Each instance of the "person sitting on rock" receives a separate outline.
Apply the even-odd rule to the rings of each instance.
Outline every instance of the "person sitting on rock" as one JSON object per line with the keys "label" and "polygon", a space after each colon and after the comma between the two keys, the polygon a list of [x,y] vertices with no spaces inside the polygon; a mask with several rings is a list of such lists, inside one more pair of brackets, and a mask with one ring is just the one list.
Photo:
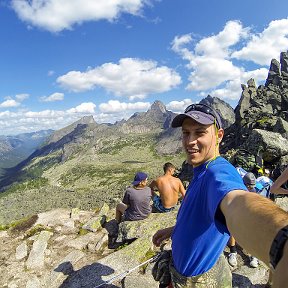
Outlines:
{"label": "person sitting on rock", "polygon": [[[228,245],[230,248],[230,253],[228,256],[228,261],[230,265],[234,267],[237,266],[237,257],[236,242],[235,238],[231,235],[229,239]],[[256,192],[255,187],[256,183],[256,179],[255,175],[251,172],[249,172],[245,174],[242,179],[249,192]],[[259,262],[257,258],[253,256],[251,256],[250,261],[250,266],[254,268],[257,268],[259,264]]]}
{"label": "person sitting on rock", "polygon": [[152,197],[151,188],[147,186],[148,180],[148,175],[143,172],[137,172],[132,183],[132,187],[128,187],[126,191],[123,199],[121,203],[116,206],[116,219],[117,223],[121,223],[122,217],[124,221],[133,221],[142,220],[148,217],[151,212],[151,207],[150,202]]}
{"label": "person sitting on rock", "polygon": [[[151,182],[150,187],[152,189],[153,199],[153,207],[156,211],[161,213],[165,212],[169,212],[173,210],[176,206],[178,202],[179,197],[179,193],[184,197],[186,191],[180,179],[173,176],[176,168],[172,163],[166,162],[163,167],[164,174]],[[155,192],[156,188],[159,192],[159,197]]]}

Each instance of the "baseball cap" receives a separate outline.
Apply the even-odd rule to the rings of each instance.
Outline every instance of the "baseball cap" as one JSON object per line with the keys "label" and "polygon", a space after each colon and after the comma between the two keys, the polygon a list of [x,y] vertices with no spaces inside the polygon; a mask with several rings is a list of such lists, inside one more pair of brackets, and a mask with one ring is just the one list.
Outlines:
{"label": "baseball cap", "polygon": [[191,104],[185,109],[184,113],[182,113],[176,116],[172,121],[171,126],[172,128],[181,127],[185,118],[189,117],[194,120],[201,124],[205,125],[209,125],[214,123],[215,120],[216,124],[216,125],[218,129],[222,128],[222,123],[219,114],[211,107],[205,104]]}
{"label": "baseball cap", "polygon": [[140,182],[147,179],[148,177],[149,176],[145,173],[143,172],[139,172],[135,174],[134,181],[133,180],[132,185],[136,186],[139,185]]}
{"label": "baseball cap", "polygon": [[245,185],[254,185],[255,187],[256,183],[256,180],[255,175],[251,172],[249,172],[245,174],[243,178],[243,181]]}

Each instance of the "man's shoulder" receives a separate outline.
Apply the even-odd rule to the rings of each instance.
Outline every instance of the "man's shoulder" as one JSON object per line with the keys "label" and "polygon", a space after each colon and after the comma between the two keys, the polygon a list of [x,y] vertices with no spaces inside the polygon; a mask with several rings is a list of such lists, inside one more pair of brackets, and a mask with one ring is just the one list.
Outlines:
{"label": "man's shoulder", "polygon": [[210,174],[228,174],[239,175],[239,174],[234,166],[228,161],[224,158],[223,157],[219,157],[207,166],[207,173]]}
{"label": "man's shoulder", "polygon": [[208,165],[207,166],[208,168],[212,170],[217,170],[215,171],[219,170],[219,166],[223,166],[221,167],[228,169],[232,169],[236,171],[236,168],[228,161],[224,158],[220,156],[219,156]]}

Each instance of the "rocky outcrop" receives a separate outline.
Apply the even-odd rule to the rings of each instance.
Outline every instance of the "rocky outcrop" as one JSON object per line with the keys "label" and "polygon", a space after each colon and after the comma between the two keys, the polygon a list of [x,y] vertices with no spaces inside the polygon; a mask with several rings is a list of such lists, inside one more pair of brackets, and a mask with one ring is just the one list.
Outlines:
{"label": "rocky outcrop", "polygon": [[285,142],[288,138],[288,114],[287,110],[288,106],[288,73],[287,69],[288,55],[287,51],[280,54],[280,63],[275,59],[272,60],[265,86],[261,85],[257,88],[253,79],[248,80],[247,85],[242,85],[242,92],[240,100],[235,110],[235,123],[226,129],[224,138],[221,147],[221,152],[226,153],[232,149],[238,149],[245,148],[255,156],[261,154],[265,165],[272,168],[272,169],[278,165],[281,158],[288,154]]}
{"label": "rocky outcrop", "polygon": [[216,97],[211,97],[209,94],[208,96],[200,101],[200,103],[208,105],[212,107],[219,113],[222,123],[224,129],[227,128],[235,122],[235,115],[234,110],[229,104],[222,100]]}
{"label": "rocky outcrop", "polygon": [[142,133],[157,132],[155,131],[161,132],[161,130],[166,129],[170,126],[171,119],[172,119],[174,114],[170,111],[167,111],[165,105],[159,101],[155,101],[147,112],[137,113],[133,114],[126,122],[120,122],[116,124],[120,132],[127,134],[132,133]]}

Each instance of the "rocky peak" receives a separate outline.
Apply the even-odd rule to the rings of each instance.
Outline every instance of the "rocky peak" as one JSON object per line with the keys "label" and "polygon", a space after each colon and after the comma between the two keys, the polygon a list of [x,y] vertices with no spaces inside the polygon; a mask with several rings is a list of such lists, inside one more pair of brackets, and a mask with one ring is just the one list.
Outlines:
{"label": "rocky peak", "polygon": [[282,52],[280,55],[280,64],[276,59],[272,59],[269,70],[268,76],[265,85],[267,87],[272,84],[281,87],[288,87],[288,52]]}
{"label": "rocky peak", "polygon": [[79,128],[80,126],[83,131],[83,126],[93,125],[94,123],[96,126],[96,123],[93,117],[94,116],[85,116],[70,125],[63,128],[54,132],[51,136],[48,142],[48,144],[57,142],[67,135],[72,135],[73,133],[73,131],[79,130]]}
{"label": "rocky peak", "polygon": [[284,80],[288,81],[288,52],[281,52],[280,57],[281,70],[281,74]]}
{"label": "rocky peak", "polygon": [[85,116],[81,118],[81,119],[74,123],[81,124],[94,124],[96,123],[92,115],[88,116]]}
{"label": "rocky peak", "polygon": [[[243,148],[247,149],[255,155],[260,151],[264,151],[262,156],[265,163],[269,166],[273,166],[278,165],[280,159],[288,154],[288,150],[284,148],[283,144],[288,138],[288,115],[287,111],[288,103],[288,73],[287,69],[288,57],[287,51],[280,54],[280,64],[276,59],[272,59],[267,79],[265,85],[260,85],[257,89],[254,79],[248,80],[247,85],[242,84],[242,92],[240,100],[235,110],[235,114],[236,120],[234,124],[225,131],[224,141],[222,143],[223,152],[232,149],[238,149]],[[277,138],[280,142],[275,141]]]}
{"label": "rocky peak", "polygon": [[166,113],[167,111],[165,105],[160,101],[156,100],[151,106],[149,110],[149,111],[153,111],[158,112],[158,111],[162,113]]}
{"label": "rocky peak", "polygon": [[173,113],[167,110],[164,104],[160,101],[155,101],[147,112],[138,113],[134,113],[125,123],[121,123],[120,128],[122,132],[126,134],[129,133],[145,133],[153,131],[161,130],[169,127]]}
{"label": "rocky peak", "polygon": [[216,110],[219,114],[221,118],[222,123],[224,128],[226,128],[228,127],[235,122],[235,114],[233,109],[229,104],[222,100],[216,97],[213,97],[209,95],[208,96],[200,101],[201,104],[205,104],[210,106]]}

